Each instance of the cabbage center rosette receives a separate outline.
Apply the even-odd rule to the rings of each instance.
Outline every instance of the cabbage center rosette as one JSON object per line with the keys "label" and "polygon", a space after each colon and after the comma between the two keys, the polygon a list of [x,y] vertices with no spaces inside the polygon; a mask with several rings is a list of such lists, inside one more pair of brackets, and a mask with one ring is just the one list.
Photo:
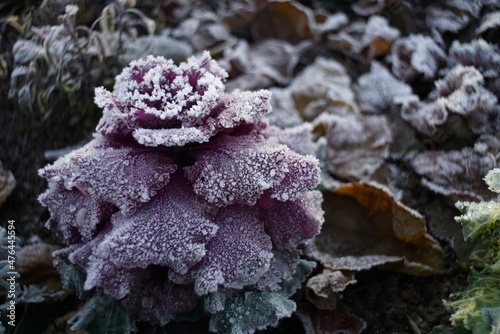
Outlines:
{"label": "cabbage center rosette", "polygon": [[[84,288],[104,293],[120,300],[125,307],[145,321],[162,325],[180,317],[200,310],[211,317],[210,328],[216,331],[233,331],[236,325],[243,333],[272,324],[295,309],[288,297],[293,291],[285,291],[283,284],[292,279],[300,266],[300,245],[318,233],[323,220],[320,192],[312,190],[319,182],[318,160],[309,155],[301,155],[282,143],[297,140],[296,132],[278,129],[270,129],[263,117],[271,111],[269,91],[226,93],[224,84],[227,74],[207,53],[179,65],[160,57],[150,57],[133,62],[117,77],[113,93],[98,87],[95,101],[104,110],[93,141],[40,170],[40,175],[48,180],[48,189],[38,200],[49,209],[51,216],[46,226],[57,233],[68,247],[56,253],[57,258],[77,268],[84,276]],[[249,326],[245,320],[234,321],[229,310],[243,311],[253,300],[270,307],[269,319]]]}

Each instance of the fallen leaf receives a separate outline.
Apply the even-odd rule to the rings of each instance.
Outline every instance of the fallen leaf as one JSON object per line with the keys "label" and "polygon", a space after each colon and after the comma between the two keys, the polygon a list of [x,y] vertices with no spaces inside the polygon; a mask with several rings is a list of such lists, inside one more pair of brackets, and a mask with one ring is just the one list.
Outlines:
{"label": "fallen leaf", "polygon": [[358,181],[367,177],[374,173],[388,155],[392,137],[387,118],[380,116],[351,115],[341,116],[324,113],[313,122],[314,128],[314,135],[323,137],[324,144],[320,145],[318,156],[324,170],[328,172],[338,179],[350,181]]}
{"label": "fallen leaf", "polygon": [[28,245],[21,248],[17,253],[16,270],[21,275],[20,282],[26,285],[36,284],[42,286],[48,286],[53,291],[57,291],[62,289],[62,285],[59,274],[53,264],[54,258],[52,254],[59,247],[45,243],[38,243],[36,244]]}
{"label": "fallen leaf", "polygon": [[[425,218],[417,212],[396,201],[390,191],[376,183],[352,183],[341,186],[335,190],[327,190],[323,192],[324,200],[325,220],[320,234],[310,243],[307,251],[308,255],[320,262],[324,268],[323,272],[309,279],[307,286],[310,301],[320,308],[331,308],[335,306],[337,296],[347,285],[355,282],[353,273],[375,267],[413,275],[430,275],[442,272],[444,253],[438,242],[427,233]],[[310,296],[312,292],[316,293],[314,297]]]}
{"label": "fallen leaf", "polygon": [[422,184],[432,191],[443,195],[452,203],[459,201],[482,201],[491,200],[494,195],[489,191],[487,186],[482,181],[482,177],[490,170],[498,166],[498,162],[495,156],[499,151],[500,141],[492,136],[483,136],[483,142],[478,141],[474,148],[463,148],[462,150],[440,151],[431,151],[420,153],[413,159],[412,163],[413,167],[418,174],[422,176]]}

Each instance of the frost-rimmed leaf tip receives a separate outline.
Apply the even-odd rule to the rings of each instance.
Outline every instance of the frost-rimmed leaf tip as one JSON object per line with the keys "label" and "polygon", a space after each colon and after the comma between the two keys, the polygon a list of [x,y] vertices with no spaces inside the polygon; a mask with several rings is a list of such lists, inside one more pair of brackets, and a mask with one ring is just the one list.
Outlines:
{"label": "frost-rimmed leaf tip", "polygon": [[[300,282],[314,266],[299,259],[303,243],[318,234],[323,221],[322,194],[315,189],[320,179],[319,162],[314,156],[299,154],[303,147],[312,147],[310,127],[279,129],[269,127],[264,117],[271,112],[270,91],[225,91],[226,72],[205,52],[178,65],[161,57],[149,57],[132,62],[117,78],[113,91],[97,88],[95,101],[104,111],[92,142],[40,170],[40,175],[48,180],[48,190],[38,198],[49,209],[51,216],[46,226],[58,234],[68,247],[55,253],[61,268],[71,268],[82,275],[81,285],[91,296],[108,295],[142,320],[159,326],[197,311],[210,318],[210,327],[219,331],[249,333],[276,323],[282,317],[289,316],[295,307],[290,297],[298,286],[290,290],[288,282]],[[266,301],[263,307],[273,316],[268,319],[251,313],[254,301]],[[233,322],[235,307],[245,311],[246,317]],[[68,270],[60,269],[63,277]]]}

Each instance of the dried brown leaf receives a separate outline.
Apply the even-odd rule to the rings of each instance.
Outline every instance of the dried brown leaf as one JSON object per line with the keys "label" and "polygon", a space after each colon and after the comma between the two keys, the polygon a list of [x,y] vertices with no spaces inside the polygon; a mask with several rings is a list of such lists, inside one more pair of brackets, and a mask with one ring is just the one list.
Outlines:
{"label": "dried brown leaf", "polygon": [[306,39],[316,40],[316,26],[315,16],[312,10],[294,1],[259,0],[245,6],[233,7],[233,13],[227,16],[225,20],[226,25],[234,32],[239,31],[249,31],[253,40],[258,41],[269,38],[273,38],[283,40],[293,44],[298,43]]}
{"label": "dried brown leaf", "polygon": [[393,195],[383,186],[372,183],[352,183],[340,187],[334,191],[324,191],[325,222],[319,235],[315,238],[311,248],[312,255],[320,260],[325,267],[334,270],[365,270],[375,266],[382,266],[403,273],[418,275],[426,275],[438,273],[442,270],[443,258],[443,252],[440,246],[426,231],[426,222],[423,216],[395,200]]}
{"label": "dried brown leaf", "polygon": [[59,274],[53,264],[54,258],[51,253],[58,249],[58,247],[45,243],[36,244],[25,246],[17,252],[16,270],[20,275],[20,282],[26,285],[36,284],[42,286],[48,286],[53,291],[58,291],[62,289],[62,285]]}
{"label": "dried brown leaf", "polygon": [[338,33],[328,35],[328,42],[331,47],[345,54],[360,60],[366,61],[370,61],[377,57],[384,55],[389,51],[393,42],[399,37],[400,33],[397,29],[390,26],[385,18],[380,16],[375,15],[370,17],[366,23],[362,22],[355,22],[343,29]]}

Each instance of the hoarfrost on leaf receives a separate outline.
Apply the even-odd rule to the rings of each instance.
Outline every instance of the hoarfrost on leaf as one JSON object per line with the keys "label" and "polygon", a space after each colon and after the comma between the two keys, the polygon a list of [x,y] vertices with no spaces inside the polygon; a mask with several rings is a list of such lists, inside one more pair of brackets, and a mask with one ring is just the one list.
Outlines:
{"label": "hoarfrost on leaf", "polygon": [[269,268],[270,262],[273,257],[271,239],[266,233],[263,223],[259,219],[256,213],[252,208],[235,205],[220,208],[215,218],[218,228],[217,234],[208,243],[205,257],[188,275],[194,279],[194,287],[197,294],[202,295],[217,292],[219,286],[232,289],[240,289],[256,283],[259,279]]}
{"label": "hoarfrost on leaf", "polygon": [[292,82],[288,88],[296,108],[304,120],[311,121],[323,112],[326,112],[343,115],[357,113],[358,109],[355,99],[355,95],[351,89],[351,80],[342,64],[334,60],[320,57],[316,59],[314,63],[305,68]]}
{"label": "hoarfrost on leaf", "polygon": [[426,22],[428,27],[436,29],[441,32],[448,32],[457,33],[468,25],[472,18],[476,18],[479,16],[482,6],[480,2],[473,1],[453,0],[445,0],[440,2],[434,3],[426,7]]}
{"label": "hoarfrost on leaf", "polygon": [[[223,206],[236,203],[246,205],[253,205],[266,189],[273,189],[273,197],[283,200],[293,200],[301,196],[308,188],[312,188],[319,182],[319,170],[316,165],[316,160],[311,156],[302,156],[292,151],[287,146],[275,144],[257,133],[253,132],[247,135],[237,137],[227,136],[211,141],[208,147],[197,154],[197,160],[195,164],[184,169],[187,179],[191,182],[196,193],[202,196],[208,201],[219,206]],[[215,151],[211,150],[215,147]]]}
{"label": "hoarfrost on leaf", "polygon": [[392,136],[387,119],[381,116],[369,116],[355,115],[342,117],[330,114],[323,114],[314,121],[315,132],[324,135],[325,141],[319,152],[319,159],[324,169],[336,177],[345,180],[360,180],[365,178],[372,174],[382,163],[389,153],[389,147],[392,142]]}
{"label": "hoarfrost on leaf", "polygon": [[396,79],[390,72],[390,71],[381,64],[377,62],[371,62],[371,72],[364,74],[359,78],[355,89],[360,106],[362,111],[373,113],[379,113],[388,110],[394,102],[395,99],[410,95],[412,94],[412,88],[407,84]]}
{"label": "hoarfrost on leaf", "polygon": [[[97,258],[106,259],[122,268],[129,268],[144,267],[150,264],[162,266],[183,274],[202,259],[206,253],[206,244],[216,233],[218,228],[205,212],[206,206],[204,202],[199,200],[181,177],[176,176],[155,198],[143,206],[133,216],[127,216],[117,213],[111,218],[113,229],[100,244],[94,253]],[[183,223],[178,223],[179,219]]]}
{"label": "hoarfrost on leaf", "polygon": [[461,200],[470,200],[474,201],[491,199],[492,194],[481,180],[482,176],[492,169],[498,166],[498,162],[493,154],[487,151],[481,151],[471,148],[464,148],[461,150],[445,151],[432,151],[420,153],[413,159],[412,164],[416,172],[422,176],[422,183],[432,191],[445,195],[452,203]]}
{"label": "hoarfrost on leaf", "polygon": [[500,51],[497,45],[489,43],[482,39],[474,40],[468,43],[461,43],[456,40],[453,42],[449,50],[449,54],[447,59],[447,63],[449,70],[460,64],[464,66],[473,66],[486,78],[492,77],[493,78],[497,77],[500,73]]}
{"label": "hoarfrost on leaf", "polygon": [[396,78],[409,82],[421,76],[426,80],[431,80],[436,76],[437,72],[445,63],[446,56],[444,52],[432,38],[422,35],[410,35],[410,36],[396,40],[392,46],[389,54],[387,57],[387,61],[392,64],[392,72]]}
{"label": "hoarfrost on leaf", "polygon": [[390,26],[386,18],[376,15],[372,15],[367,22],[355,22],[343,29],[338,33],[328,35],[329,44],[336,49],[352,57],[365,61],[370,61],[377,57],[384,55],[390,50],[392,44],[400,35],[399,30]]}

